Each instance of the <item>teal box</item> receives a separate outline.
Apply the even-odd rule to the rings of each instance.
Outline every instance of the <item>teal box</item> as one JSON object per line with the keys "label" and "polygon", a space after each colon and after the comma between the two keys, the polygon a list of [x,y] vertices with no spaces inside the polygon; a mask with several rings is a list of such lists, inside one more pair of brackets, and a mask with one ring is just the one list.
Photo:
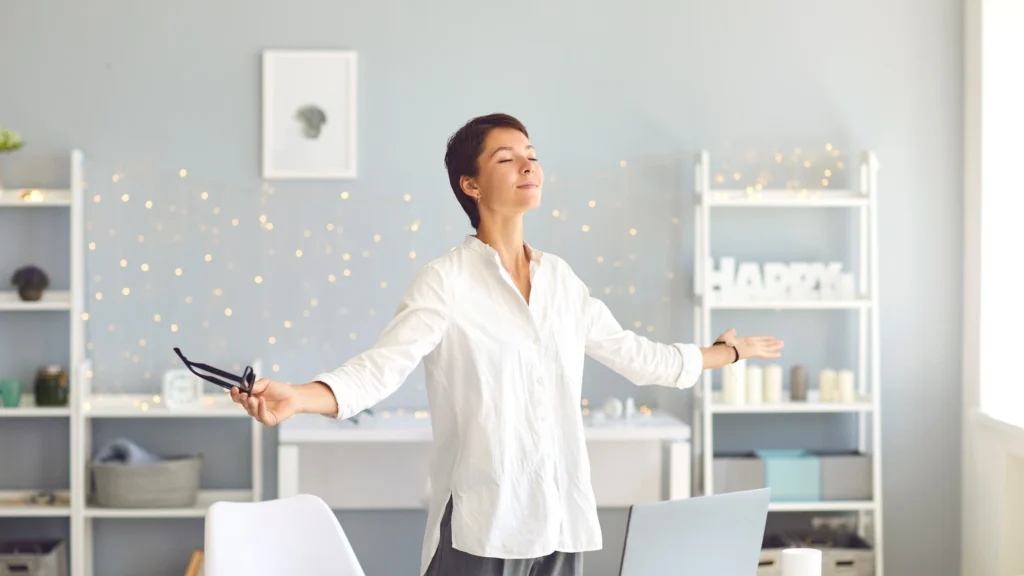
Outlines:
{"label": "teal box", "polygon": [[803,450],[758,450],[757,454],[764,462],[765,486],[771,489],[771,500],[781,502],[813,502],[821,500],[821,466],[819,458],[815,455]]}

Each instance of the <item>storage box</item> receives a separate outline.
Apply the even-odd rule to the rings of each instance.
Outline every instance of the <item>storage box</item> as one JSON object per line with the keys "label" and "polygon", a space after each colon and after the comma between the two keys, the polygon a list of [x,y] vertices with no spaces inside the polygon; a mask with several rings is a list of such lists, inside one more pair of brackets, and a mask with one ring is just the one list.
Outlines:
{"label": "storage box", "polygon": [[67,549],[65,541],[57,539],[39,540],[0,541],[0,576],[68,576]]}
{"label": "storage box", "polygon": [[790,501],[809,502],[821,500],[821,468],[819,459],[815,455],[803,450],[758,450],[757,455],[764,460],[765,486],[771,489],[771,500],[778,502]]}
{"label": "storage box", "polygon": [[102,463],[94,462],[90,464],[93,484],[93,505],[103,507],[142,508],[169,507],[189,507],[195,505],[199,488],[202,456],[179,456],[147,464]]}
{"label": "storage box", "polygon": [[872,496],[872,456],[854,452],[844,453],[822,454],[818,455],[821,464],[822,500],[870,500]]}
{"label": "storage box", "polygon": [[764,475],[764,462],[753,453],[744,454],[724,454],[714,457],[713,462],[714,494],[718,494],[763,488],[765,484]]}
{"label": "storage box", "polygon": [[801,542],[793,541],[794,546],[814,548],[822,550],[823,563],[822,576],[874,576],[875,553],[868,543],[855,534],[816,534],[808,537]]}
{"label": "storage box", "polygon": [[786,541],[777,535],[766,535],[763,540],[761,552],[756,576],[781,576],[781,560],[782,550],[789,547]]}

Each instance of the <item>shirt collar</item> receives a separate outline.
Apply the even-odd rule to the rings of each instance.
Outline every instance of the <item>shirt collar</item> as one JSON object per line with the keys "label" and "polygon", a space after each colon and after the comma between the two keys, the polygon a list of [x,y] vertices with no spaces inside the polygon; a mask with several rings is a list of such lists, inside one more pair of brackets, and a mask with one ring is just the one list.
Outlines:
{"label": "shirt collar", "polygon": [[[494,249],[474,235],[471,234],[466,236],[463,246],[471,250],[479,253],[500,262],[498,254]],[[541,251],[537,250],[524,241],[524,245],[532,263],[539,263],[542,255]]]}

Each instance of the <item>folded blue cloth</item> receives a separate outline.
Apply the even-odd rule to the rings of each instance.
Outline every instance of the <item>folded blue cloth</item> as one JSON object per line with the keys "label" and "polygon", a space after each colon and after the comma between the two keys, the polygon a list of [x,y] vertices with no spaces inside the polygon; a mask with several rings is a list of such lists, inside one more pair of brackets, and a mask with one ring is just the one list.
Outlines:
{"label": "folded blue cloth", "polygon": [[124,438],[117,438],[107,443],[98,451],[94,457],[94,462],[109,463],[119,463],[131,465],[147,464],[160,461],[161,459],[150,453],[133,442]]}

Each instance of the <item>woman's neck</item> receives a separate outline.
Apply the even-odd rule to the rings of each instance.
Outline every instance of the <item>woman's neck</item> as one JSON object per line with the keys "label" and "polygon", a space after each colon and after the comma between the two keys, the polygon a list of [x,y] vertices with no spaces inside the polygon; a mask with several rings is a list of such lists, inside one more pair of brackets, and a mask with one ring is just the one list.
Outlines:
{"label": "woman's neck", "polygon": [[518,216],[513,218],[482,221],[477,230],[476,237],[496,251],[504,268],[511,274],[515,275],[517,271],[522,270],[523,265],[528,263],[523,238],[522,216]]}

